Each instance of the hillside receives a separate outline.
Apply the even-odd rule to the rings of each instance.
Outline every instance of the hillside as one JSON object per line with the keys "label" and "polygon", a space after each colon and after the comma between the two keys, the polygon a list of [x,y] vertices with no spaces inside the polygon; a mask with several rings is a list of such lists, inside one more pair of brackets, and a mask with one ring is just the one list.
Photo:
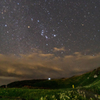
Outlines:
{"label": "hillside", "polygon": [[94,83],[94,85],[97,84],[99,85],[100,81],[99,82],[100,78],[100,67],[96,69],[94,69],[94,70],[81,75],[75,76],[69,78],[55,79],[50,80],[44,79],[33,80],[29,80],[19,81],[13,82],[7,85],[7,87],[11,88],[14,87],[19,87],[17,88],[21,87],[36,88],[42,88],[51,89],[66,88],[71,88],[73,84],[75,87],[84,86],[88,86],[86,85],[90,86],[88,85],[92,86]]}

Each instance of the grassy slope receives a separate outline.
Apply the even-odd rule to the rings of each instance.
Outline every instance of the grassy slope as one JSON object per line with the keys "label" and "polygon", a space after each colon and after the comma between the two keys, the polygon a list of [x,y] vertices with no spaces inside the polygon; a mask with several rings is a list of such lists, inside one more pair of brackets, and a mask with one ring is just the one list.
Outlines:
{"label": "grassy slope", "polygon": [[[27,86],[31,86],[37,88],[46,88],[51,89],[66,88],[71,88],[74,83],[75,87],[82,86],[84,86],[92,84],[99,84],[100,80],[99,82],[100,76],[100,68],[98,68],[90,72],[80,75],[71,77],[67,79],[59,79],[45,80],[28,80],[15,82],[8,84],[8,87],[22,87],[26,85]],[[96,78],[94,78],[95,73],[97,75],[99,76]]]}
{"label": "grassy slope", "polygon": [[[0,91],[0,97],[1,95],[3,99],[1,100],[9,100],[7,99],[12,100],[18,100],[19,97],[19,100],[72,100],[73,97],[73,100],[87,100],[85,99],[80,95],[79,94],[75,89],[53,89],[55,90],[51,89],[52,90],[48,89],[29,89],[15,88],[9,88],[5,89],[1,88]],[[46,98],[47,99],[42,99],[42,98]],[[69,98],[71,99],[66,99]],[[61,98],[63,99],[60,99]]]}
{"label": "grassy slope", "polygon": [[[10,97],[21,98],[25,98],[27,100],[33,99],[35,100],[39,100],[40,97],[45,97],[47,94],[49,97],[49,98],[53,96],[54,95],[58,97],[59,95],[57,94],[62,93],[61,96],[63,93],[67,93],[66,94],[65,96],[69,94],[66,92],[72,91],[72,86],[74,83],[75,87],[81,86],[84,88],[79,88],[87,91],[91,91],[91,92],[100,94],[100,68],[96,69],[90,72],[86,73],[82,75],[76,76],[71,77],[67,79],[56,79],[48,81],[49,80],[28,80],[30,81],[26,80],[27,81],[14,82],[8,85],[10,87],[24,87],[22,86],[27,85],[40,88],[51,88],[49,89],[31,89],[19,88],[21,89],[15,88],[9,88],[5,89],[1,88],[0,91],[0,96],[4,96],[4,98],[7,96]],[[94,75],[98,75],[98,77],[96,78],[94,78]],[[78,95],[80,95],[75,92],[75,95],[74,96]],[[81,100],[86,100],[84,99],[78,99]],[[59,88],[64,88],[62,89],[57,89]],[[2,100],[6,100],[6,99],[2,99]],[[69,95],[72,96],[72,95],[73,94]],[[77,97],[81,98],[79,96]],[[70,89],[65,89],[68,88]],[[77,87],[76,89],[78,89]],[[73,91],[72,93],[74,93]],[[54,89],[56,90],[53,90]]]}

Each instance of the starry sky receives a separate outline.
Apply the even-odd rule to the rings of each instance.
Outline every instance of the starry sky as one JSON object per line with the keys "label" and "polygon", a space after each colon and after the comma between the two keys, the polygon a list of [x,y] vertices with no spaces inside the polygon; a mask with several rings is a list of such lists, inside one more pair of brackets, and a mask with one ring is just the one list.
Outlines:
{"label": "starry sky", "polygon": [[69,77],[73,75],[80,74],[100,66],[100,0],[88,0],[90,1],[84,0],[29,0],[0,0],[0,78],[2,81],[1,85],[2,84],[12,81],[17,80],[27,79],[46,78],[50,77],[54,78]]}

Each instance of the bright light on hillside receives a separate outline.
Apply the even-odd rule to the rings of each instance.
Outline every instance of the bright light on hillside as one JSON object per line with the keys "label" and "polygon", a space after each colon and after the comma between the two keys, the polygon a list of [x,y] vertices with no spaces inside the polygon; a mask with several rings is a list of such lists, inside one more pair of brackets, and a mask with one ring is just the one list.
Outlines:
{"label": "bright light on hillside", "polygon": [[48,80],[51,80],[51,78],[48,78]]}

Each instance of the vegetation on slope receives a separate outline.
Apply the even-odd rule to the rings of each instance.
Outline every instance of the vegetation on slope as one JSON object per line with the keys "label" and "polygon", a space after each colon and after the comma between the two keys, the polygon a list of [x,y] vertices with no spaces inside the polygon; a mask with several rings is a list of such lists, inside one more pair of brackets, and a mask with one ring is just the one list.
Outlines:
{"label": "vegetation on slope", "polygon": [[[46,79],[42,80],[32,80],[18,81],[8,84],[8,87],[11,87],[9,88],[0,88],[0,100],[95,100],[100,99],[100,68],[98,68],[90,72],[86,73],[82,75],[74,76],[67,79],[65,78],[61,79],[57,79],[47,80]],[[75,87],[75,89],[72,89],[72,85],[76,86]],[[30,88],[39,88],[37,89],[28,89]],[[19,88],[14,88],[14,87],[18,87]],[[58,89],[61,88],[63,89]]]}
{"label": "vegetation on slope", "polygon": [[35,88],[54,89],[67,88],[71,88],[73,84],[76,88],[77,87],[82,86],[80,87],[89,85],[94,84],[99,84],[100,76],[100,68],[98,68],[92,71],[81,75],[75,76],[68,78],[63,79],[65,78],[62,79],[53,79],[49,80],[45,79],[31,80],[19,81],[13,82],[7,85],[7,87],[11,88],[14,87],[19,87],[17,88],[26,87]]}

